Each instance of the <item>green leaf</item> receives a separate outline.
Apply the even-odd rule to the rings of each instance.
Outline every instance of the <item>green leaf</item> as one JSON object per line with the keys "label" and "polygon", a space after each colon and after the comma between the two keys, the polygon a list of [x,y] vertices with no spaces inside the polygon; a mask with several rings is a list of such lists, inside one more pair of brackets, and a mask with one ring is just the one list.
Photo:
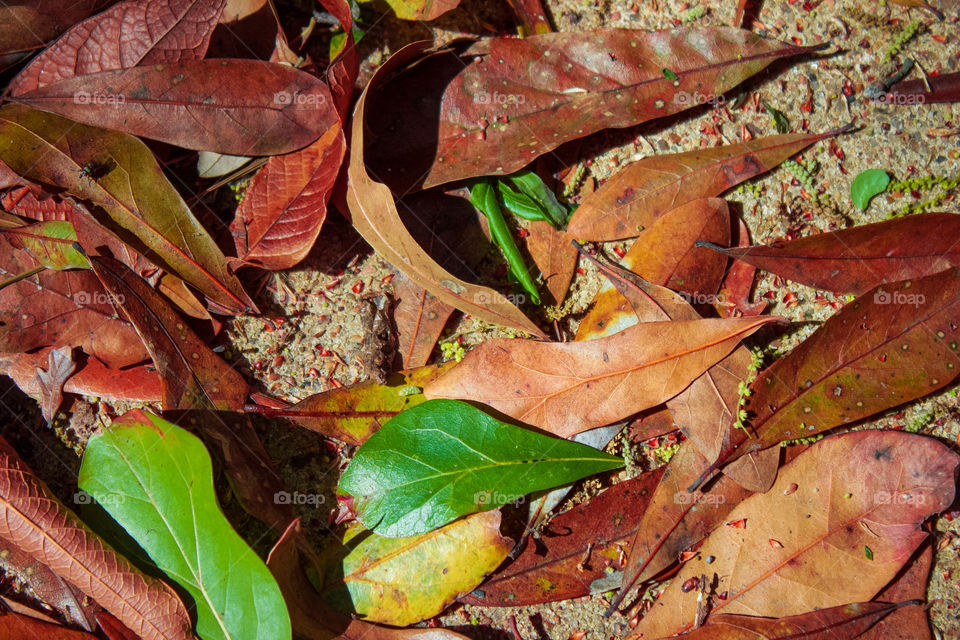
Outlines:
{"label": "green leaf", "polygon": [[568,207],[558,201],[557,197],[553,192],[534,171],[524,170],[510,176],[509,179],[520,191],[538,204],[554,227],[559,228],[565,227],[570,215]]}
{"label": "green leaf", "polygon": [[280,590],[265,564],[231,527],[216,502],[210,456],[199,439],[182,428],[140,410],[128,412],[105,431],[90,438],[82,460],[79,487],[93,496],[148,554],[155,564],[189,593],[196,603],[197,633],[205,640],[289,640],[292,635],[289,617]]}
{"label": "green leaf", "polygon": [[502,179],[497,181],[497,187],[505,208],[511,213],[526,220],[535,221],[546,221],[551,222],[541,207],[535,201],[525,194],[515,191],[505,182]]}
{"label": "green leaf", "polygon": [[673,71],[668,68],[662,68],[662,72],[665,78],[671,81],[678,81],[678,77]]}
{"label": "green leaf", "polygon": [[39,263],[48,268],[57,270],[76,269],[90,269],[89,261],[72,245],[78,240],[71,221],[56,221],[41,222],[19,227],[6,229],[2,232],[13,246],[24,249]]}
{"label": "green leaf", "polygon": [[412,536],[432,530],[466,514],[489,510],[521,499],[529,493],[568,484],[585,476],[623,467],[622,459],[584,445],[543,435],[499,421],[467,403],[454,400],[436,399],[406,410],[389,421],[360,448],[341,478],[340,490],[354,496],[358,521],[385,537]]}
{"label": "green leaf", "polygon": [[788,134],[790,131],[790,125],[787,118],[783,112],[772,107],[765,101],[763,103],[764,108],[770,113],[774,121],[775,126],[779,134]]}
{"label": "green leaf", "polygon": [[851,186],[851,198],[853,202],[860,210],[865,211],[873,197],[885,190],[890,181],[889,175],[884,171],[880,169],[868,169],[857,175]]}

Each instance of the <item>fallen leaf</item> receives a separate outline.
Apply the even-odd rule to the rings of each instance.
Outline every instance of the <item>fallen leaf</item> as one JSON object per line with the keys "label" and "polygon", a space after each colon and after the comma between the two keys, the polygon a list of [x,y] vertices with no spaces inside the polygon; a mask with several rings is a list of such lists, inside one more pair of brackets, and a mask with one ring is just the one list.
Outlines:
{"label": "fallen leaf", "polygon": [[426,365],[447,322],[455,309],[451,306],[441,301],[424,289],[416,284],[401,272],[396,272],[393,282],[396,301],[393,318],[396,326],[400,352],[405,370]]}
{"label": "fallen leaf", "polygon": [[894,612],[902,610],[903,605],[884,602],[866,602],[843,605],[782,618],[766,618],[753,616],[724,614],[716,616],[704,626],[675,637],[679,640],[823,640],[862,639],[864,631],[877,623],[886,619]]}
{"label": "fallen leaf", "polygon": [[186,609],[172,589],[158,579],[144,575],[97,536],[49,492],[47,488],[19,458],[6,441],[0,439],[0,536],[35,557],[61,577],[79,588],[146,640],[189,640],[193,638],[190,619]]}
{"label": "fallen leaf", "polygon": [[686,489],[710,463],[691,442],[684,442],[670,460],[637,525],[635,535],[627,547],[628,555],[622,574],[621,593],[611,608],[617,606],[633,585],[654,577],[675,563],[683,552],[697,546],[714,529],[722,524],[734,507],[751,493],[726,476],[720,477],[717,481],[701,490],[691,492]]}
{"label": "fallen leaf", "polygon": [[570,241],[574,238],[569,234],[555,229],[549,222],[543,221],[530,222],[527,228],[529,234],[526,239],[526,247],[541,273],[548,292],[552,299],[547,302],[558,306],[565,298],[577,264],[577,253]]}
{"label": "fallen leaf", "polygon": [[310,144],[338,123],[329,88],[322,81],[307,73],[286,65],[246,59],[213,59],[209,60],[191,60],[94,73],[65,79],[11,98],[17,102],[63,116],[88,125],[102,126],[134,135],[162,141],[189,149],[212,151],[234,155],[273,155],[293,152]]}
{"label": "fallen leaf", "polygon": [[[744,521],[743,527],[719,526],[701,547],[699,555],[686,564],[633,632],[637,636],[657,638],[689,629],[695,616],[697,592],[682,593],[681,586],[690,576],[719,575],[719,591],[727,591],[727,599],[714,602],[711,615],[725,613],[780,617],[872,599],[896,574],[928,535],[920,526],[926,519],[953,503],[956,467],[960,458],[937,440],[904,432],[867,430],[822,439],[784,467],[771,491],[746,498],[727,516],[729,521]],[[709,555],[716,559],[709,565],[705,560]]]}
{"label": "fallen leaf", "polygon": [[[856,640],[931,640],[932,636],[929,623],[923,602],[926,598],[927,585],[933,560],[933,544],[927,544],[904,568],[900,575],[876,596],[876,601],[904,603],[905,606],[900,607],[888,616],[878,622]],[[906,604],[911,600],[916,604]]]}
{"label": "fallen leaf", "polygon": [[636,161],[615,174],[590,196],[585,199],[571,218],[568,230],[575,237],[588,240],[605,241],[636,236],[660,217],[678,206],[695,199],[717,196],[740,183],[768,171],[815,142],[843,133],[846,127],[821,134],[789,134],[759,138],[743,143],[666,155],[659,154]]}
{"label": "fallen leaf", "polygon": [[472,515],[425,534],[407,538],[385,538],[354,524],[343,536],[344,549],[336,551],[347,554],[342,560],[342,580],[327,589],[325,599],[344,614],[354,612],[367,621],[399,626],[406,626],[438,614],[459,596],[473,589],[506,558],[513,544],[512,540],[501,536],[499,531],[501,518],[497,510]]}
{"label": "fallen leaf", "polygon": [[[778,59],[818,50],[763,38],[748,31],[724,27],[709,28],[683,27],[670,31],[651,32],[620,29],[600,29],[587,33],[551,33],[522,38],[496,38],[477,41],[462,54],[468,65],[445,86],[441,102],[436,146],[429,171],[423,181],[423,188],[474,176],[510,174],[563,143],[611,127],[626,127],[694,107],[730,89]],[[669,66],[679,78],[670,82],[660,70]],[[499,122],[494,116],[507,116],[508,123]]]}
{"label": "fallen leaf", "polygon": [[78,240],[72,224],[65,221],[51,221],[27,225],[1,231],[13,247],[23,249],[40,264],[49,269],[63,270],[68,269],[87,269],[89,265],[85,257],[71,245]]}
{"label": "fallen leaf", "polygon": [[892,86],[881,102],[893,105],[910,105],[932,103],[954,103],[960,101],[960,72],[941,74],[941,75],[902,81]]}
{"label": "fallen leaf", "polygon": [[850,189],[851,199],[855,206],[862,211],[866,210],[872,198],[885,190],[890,182],[890,176],[884,171],[880,169],[869,169],[859,173],[852,182]]}
{"label": "fallen leaf", "polygon": [[585,342],[553,343],[495,338],[481,343],[450,371],[426,386],[425,395],[429,398],[456,398],[484,402],[509,416],[563,437],[568,437],[583,430],[612,423],[673,397],[714,364],[729,354],[741,340],[765,324],[779,322],[779,318],[765,317],[642,323],[628,328],[614,335]]}
{"label": "fallen leaf", "polygon": [[96,640],[97,636],[85,631],[71,629],[66,627],[34,619],[27,616],[11,612],[0,613],[0,640],[22,640],[26,638],[43,638],[47,640]]}
{"label": "fallen leaf", "polygon": [[522,554],[472,592],[459,599],[464,603],[485,606],[521,606],[583,597],[595,592],[594,583],[605,583],[611,578],[619,578],[621,555],[627,550],[652,494],[664,471],[660,469],[620,483],[552,518],[541,532],[538,540],[528,539]]}
{"label": "fallen leaf", "polygon": [[94,16],[75,24],[76,20],[64,23],[73,26],[56,41],[47,47],[10,81],[10,95],[15,96],[76,76],[143,65],[170,63],[177,60],[202,59],[208,47],[210,35],[218,20],[226,0],[125,0]]}
{"label": "fallen leaf", "polygon": [[[143,365],[118,369],[111,369],[94,358],[87,358],[85,362],[79,363],[77,371],[67,379],[62,391],[68,393],[96,397],[109,402],[137,402],[148,403],[161,401],[161,381],[154,367]],[[37,352],[10,354],[0,354],[0,373],[9,376],[24,393],[37,397],[41,396],[42,390],[36,375],[38,367],[47,361],[52,348],[45,348]]]}
{"label": "fallen leaf", "polygon": [[[738,315],[755,316],[763,312],[767,305],[763,300],[755,303],[751,301],[756,271],[756,267],[742,261],[733,261],[728,268],[719,292],[714,307],[721,316],[732,317]],[[750,235],[745,223],[740,218],[737,249],[750,246]]]}
{"label": "fallen leaf", "polygon": [[325,220],[327,204],[346,149],[341,125],[337,121],[317,140],[305,148],[290,154],[272,156],[252,179],[230,225],[240,262],[272,270],[283,270],[298,264],[311,249]]}
{"label": "fallen leaf", "polygon": [[704,245],[714,250],[799,283],[827,291],[859,294],[885,282],[893,282],[930,275],[960,264],[960,248],[953,239],[960,233],[960,215],[948,213],[924,213],[814,235],[787,242],[777,242],[770,246],[761,245],[728,249],[711,245]]}
{"label": "fallen leaf", "polygon": [[124,315],[136,330],[154,362],[160,376],[163,393],[162,403],[165,410],[202,408],[241,411],[249,391],[249,386],[242,376],[192,331],[163,298],[123,264],[106,256],[88,256],[95,274],[117,302]]}
{"label": "fallen leaf", "polygon": [[527,36],[537,34],[546,33],[554,31],[547,17],[546,12],[540,0],[507,0],[520,22],[519,31],[522,36]]}
{"label": "fallen leaf", "polygon": [[28,3],[5,3],[0,6],[0,54],[28,54],[40,48],[75,22],[83,19],[105,4],[105,0],[86,0],[65,4],[57,0],[35,0]]}
{"label": "fallen leaf", "polygon": [[[398,18],[406,20],[414,20],[427,21],[435,19],[459,5],[459,0],[385,0],[386,5],[390,7]],[[370,0],[360,0],[366,2]]]}
{"label": "fallen leaf", "polygon": [[[719,243],[728,244],[730,237],[730,223],[728,205],[718,197],[691,201],[678,207],[655,221],[633,244],[622,260],[623,267],[641,276],[646,280],[684,293],[690,303],[708,304],[713,300],[722,280],[726,261],[720,256],[710,257],[706,250],[695,246],[695,242],[712,238],[720,238]],[[638,322],[637,312],[611,284],[605,283],[594,298],[590,309],[581,321],[576,338],[581,341],[610,335]],[[661,319],[659,313],[642,319],[642,321]]]}
{"label": "fallen leaf", "polygon": [[65,346],[50,351],[48,357],[48,365],[46,370],[37,368],[37,376],[41,392],[41,408],[42,414],[48,426],[51,426],[57,411],[63,400],[63,387],[68,378],[72,375],[76,368],[76,364],[72,359],[71,348]]}
{"label": "fallen leaf", "polygon": [[945,17],[944,14],[924,0],[890,0],[893,2],[902,6],[911,7],[919,7],[928,10],[942,21]]}
{"label": "fallen leaf", "polygon": [[623,460],[588,446],[554,438],[502,422],[467,403],[454,400],[431,400],[400,413],[369,438],[357,451],[340,479],[339,490],[352,496],[358,521],[379,535],[394,538],[423,534],[467,514],[494,509],[509,503],[521,503],[527,494],[563,485],[587,476],[623,467]]}
{"label": "fallen leaf", "polygon": [[494,323],[519,329],[537,336],[544,336],[543,332],[499,292],[462,281],[439,266],[416,243],[402,224],[390,188],[370,177],[364,164],[363,153],[365,103],[368,92],[381,82],[382,78],[426,49],[427,43],[410,44],[399,51],[380,67],[365,89],[358,102],[353,117],[352,143],[346,196],[352,221],[357,230],[381,256],[442,301],[476,317]]}
{"label": "fallen leaf", "polygon": [[[236,278],[228,272],[225,257],[212,239],[195,218],[156,162],[154,156],[141,141],[121,133],[82,125],[57,116],[32,110],[19,105],[8,105],[0,108],[0,158],[21,174],[58,187],[82,200],[89,200],[109,215],[97,219],[142,254],[149,254],[159,265],[181,277],[229,312],[238,313],[255,308]],[[99,170],[91,175],[91,166]]]}
{"label": "fallen leaf", "polygon": [[926,277],[879,286],[848,304],[791,352],[760,373],[753,383],[745,407],[750,413],[748,424],[753,437],[748,439],[738,430],[720,457],[721,463],[748,452],[773,445],[783,440],[811,436],[842,424],[846,424],[931,393],[950,384],[960,370],[958,325],[960,321],[960,270],[955,268]]}
{"label": "fallen leaf", "polygon": [[353,34],[353,21],[350,3],[345,0],[320,0],[320,4],[329,12],[336,17],[344,31],[345,41],[342,51],[329,65],[326,74],[328,84],[339,116],[344,129],[349,118],[349,111],[352,101],[352,96],[359,71],[359,56],[355,46]]}
{"label": "fallen leaf", "polygon": [[[142,362],[148,356],[131,325],[117,317],[108,295],[92,272],[75,270],[59,271],[46,270],[29,279],[20,281],[0,289],[0,352],[19,353],[42,347],[79,346],[87,353],[109,366],[117,368]],[[23,250],[15,250],[0,233],[0,279],[5,280],[37,268],[38,263]]]}
{"label": "fallen leaf", "polygon": [[114,421],[110,429],[90,437],[84,452],[79,477],[79,486],[93,496],[148,554],[157,567],[175,579],[193,598],[197,619],[197,634],[206,640],[227,639],[291,638],[290,622],[280,590],[265,564],[232,528],[217,504],[210,457],[199,439],[173,424],[137,409]]}
{"label": "fallen leaf", "polygon": [[246,405],[245,412],[286,418],[305,428],[312,430],[326,437],[334,438],[355,445],[362,444],[387,421],[406,409],[425,402],[422,386],[449,369],[449,365],[432,365],[391,375],[386,384],[379,384],[371,379],[346,388],[334,389],[312,395],[293,405],[283,408],[274,408],[257,405]]}

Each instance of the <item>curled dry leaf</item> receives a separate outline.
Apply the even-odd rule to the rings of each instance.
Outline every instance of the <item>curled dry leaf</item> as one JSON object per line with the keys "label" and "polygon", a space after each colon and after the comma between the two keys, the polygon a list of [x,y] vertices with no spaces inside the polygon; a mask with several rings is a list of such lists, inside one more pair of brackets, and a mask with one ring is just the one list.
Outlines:
{"label": "curled dry leaf", "polygon": [[761,138],[738,144],[690,151],[676,154],[651,156],[632,163],[615,174],[583,202],[571,218],[568,231],[576,237],[596,241],[607,241],[636,236],[666,213],[678,206],[695,199],[716,196],[744,181],[770,170],[817,141],[837,135],[847,129],[843,128],[817,135],[789,134]]}
{"label": "curled dry leaf", "polygon": [[326,215],[327,204],[345,153],[345,142],[339,121],[335,121],[320,138],[305,148],[290,154],[273,156],[256,174],[247,189],[231,226],[239,261],[272,270],[287,269],[299,263],[307,254],[315,242]]}
{"label": "curled dry leaf", "polygon": [[79,588],[146,640],[193,640],[190,617],[174,591],[160,580],[144,575],[91,531],[68,509],[53,496],[42,482],[29,470],[5,441],[0,440],[0,536],[38,559],[58,575]]}
{"label": "curled dry leaf", "polygon": [[500,535],[501,516],[498,509],[472,515],[425,534],[406,538],[384,538],[357,525],[348,529],[343,538],[345,549],[335,550],[342,555],[342,581],[329,585],[324,597],[342,613],[356,612],[368,621],[398,626],[406,626],[438,614],[453,600],[476,587],[484,577],[503,562],[513,545],[513,541]]}
{"label": "curled dry leaf", "polygon": [[76,363],[72,360],[71,348],[65,346],[50,351],[48,355],[47,370],[37,368],[37,377],[41,391],[41,410],[43,416],[49,427],[55,415],[63,399],[63,386],[76,369]]}
{"label": "curled dry leaf", "polygon": [[[705,249],[694,246],[697,241],[712,238],[720,238],[720,243],[728,244],[730,236],[730,222],[728,206],[724,200],[717,198],[705,198],[691,201],[678,207],[655,221],[633,244],[622,260],[622,266],[650,282],[683,292],[694,302],[709,302],[718,290],[723,277],[726,260],[711,258]],[[612,284],[605,283],[596,296],[578,328],[577,340],[586,340],[611,334],[638,322],[637,312]],[[648,321],[662,319],[662,313],[655,312],[638,319]]]}
{"label": "curled dry leaf", "polygon": [[32,60],[9,84],[10,95],[16,96],[71,77],[143,65],[169,63],[177,60],[202,59],[208,47],[210,34],[217,23],[226,0],[125,0],[94,16],[76,24]]}
{"label": "curled dry leaf", "polygon": [[390,188],[370,177],[363,162],[365,104],[368,93],[383,81],[386,76],[424,51],[428,43],[410,44],[396,53],[379,69],[364,90],[354,112],[351,150],[346,198],[353,224],[360,233],[381,256],[443,302],[486,321],[522,330],[537,336],[543,336],[543,332],[504,296],[496,291],[460,280],[442,268],[416,243],[401,221]]}
{"label": "curled dry leaf", "polygon": [[213,302],[232,313],[239,313],[255,307],[236,278],[228,272],[225,257],[209,234],[199,223],[161,169],[149,149],[137,139],[119,132],[85,126],[58,116],[11,104],[0,108],[0,158],[23,176],[64,189],[68,194],[97,205],[107,214],[96,219],[142,254],[149,254],[156,263],[192,284]]}
{"label": "curled dry leaf", "polygon": [[788,242],[777,242],[770,246],[755,246],[726,248],[707,243],[698,244],[796,282],[828,291],[859,294],[885,282],[893,282],[930,275],[960,264],[960,246],[955,242],[960,233],[960,215],[949,213],[924,213],[815,235]]}
{"label": "curled dry leaf", "polygon": [[[436,146],[424,187],[475,176],[510,174],[563,143],[611,127],[625,127],[681,111],[699,104],[698,96],[722,94],[777,59],[817,50],[786,44],[736,28],[685,28],[655,32],[620,29],[601,29],[587,33],[550,33],[523,38],[497,38],[481,40],[462,53],[468,64],[444,88]],[[670,80],[661,70],[670,68],[678,79]]]}
{"label": "curled dry leaf", "polygon": [[[928,535],[920,526],[928,517],[947,508],[954,500],[956,470],[960,457],[935,439],[902,432],[867,430],[822,439],[784,467],[771,491],[746,498],[727,517],[743,526],[719,526],[708,538],[697,557],[684,564],[677,576],[633,632],[636,637],[657,638],[689,629],[695,617],[697,591],[682,592],[682,584],[691,577],[717,574],[720,592],[727,591],[727,598],[714,603],[711,615],[724,613],[780,617],[872,599],[898,572]],[[708,565],[705,560],[710,555],[715,559]]]}
{"label": "curled dry leaf", "polygon": [[598,426],[606,425],[663,402],[679,393],[711,366],[729,354],[742,339],[766,324],[780,322],[780,318],[758,318],[715,319],[669,322],[651,322],[632,326],[614,335],[585,342],[546,343],[527,340],[493,339],[481,343],[448,373],[427,385],[425,393],[428,398],[456,398],[483,402],[514,418],[564,437]]}
{"label": "curled dry leaf", "polygon": [[[620,558],[629,545],[652,494],[664,472],[660,469],[617,484],[594,497],[551,519],[542,532],[539,540],[528,539],[523,551],[516,559],[469,594],[461,598],[461,602],[486,606],[518,606],[578,598],[597,592],[596,584],[605,584],[622,569]],[[609,586],[604,586],[601,591],[609,590]]]}
{"label": "curled dry leaf", "polygon": [[[245,59],[213,59],[209,60],[191,60],[102,72],[68,78],[14,97],[17,102],[64,116],[77,122],[105,127],[191,149],[211,151],[234,155],[270,155],[288,153],[305,147],[337,124],[338,119],[328,87],[316,77],[287,65]],[[112,97],[92,110],[86,100],[76,96],[107,96]]]}

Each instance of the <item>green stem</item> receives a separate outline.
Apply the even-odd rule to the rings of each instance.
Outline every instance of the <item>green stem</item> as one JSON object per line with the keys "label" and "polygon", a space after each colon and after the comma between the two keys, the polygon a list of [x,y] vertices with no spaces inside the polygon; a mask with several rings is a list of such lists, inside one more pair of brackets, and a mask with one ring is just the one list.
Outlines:
{"label": "green stem", "polygon": [[0,283],[0,290],[8,286],[37,274],[45,270],[47,267],[43,265],[39,266],[15,276],[10,279]]}

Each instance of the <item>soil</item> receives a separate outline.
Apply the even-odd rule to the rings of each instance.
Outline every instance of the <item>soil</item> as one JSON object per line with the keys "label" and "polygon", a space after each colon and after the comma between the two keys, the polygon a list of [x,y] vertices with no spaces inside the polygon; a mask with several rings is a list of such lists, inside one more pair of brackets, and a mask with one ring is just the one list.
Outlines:
{"label": "soil", "polygon": [[[862,99],[863,88],[892,70],[884,56],[912,19],[922,25],[916,36],[902,44],[899,60],[912,56],[928,74],[960,70],[959,4],[942,0],[947,19],[940,23],[929,13],[873,0],[766,1],[757,16],[755,28],[784,41],[807,45],[832,42],[834,53],[797,58],[776,65],[723,98],[730,103],[743,93],[746,109],[703,106],[669,120],[596,135],[558,150],[562,163],[587,162],[585,188],[601,183],[616,170],[642,157],[740,141],[746,135],[755,137],[777,133],[771,116],[759,105],[763,100],[786,115],[795,131],[822,132],[852,121],[858,129],[830,143],[819,143],[801,155],[812,171],[816,193],[811,192],[783,166],[724,196],[748,225],[755,243],[879,221],[943,194],[939,191],[883,194],[863,213],[851,205],[849,185],[861,170],[880,167],[899,180],[931,174],[951,179],[960,173],[960,105],[883,105]],[[340,216],[331,212],[311,256],[296,268],[264,278],[255,299],[264,316],[231,318],[221,341],[260,391],[291,401],[379,374],[368,357],[371,326],[362,312],[371,296],[392,292],[390,269]],[[64,500],[76,490],[77,456],[89,433],[124,408],[109,408],[81,398],[66,406],[51,430],[45,426],[34,403],[0,377],[0,431]],[[602,593],[581,600],[518,608],[452,607],[439,621],[472,638],[507,637],[513,617],[521,636],[564,640],[583,630],[588,638],[616,637],[628,630],[631,613],[602,618],[608,602]],[[254,420],[289,489],[323,496],[323,500],[298,507],[313,541],[321,547],[336,535],[328,525],[338,473],[349,452],[330,446],[315,434],[283,423]],[[560,31],[585,31],[601,27],[668,28],[704,8],[695,25],[730,25],[737,2],[661,0],[545,1],[553,25]],[[404,23],[387,17],[377,22],[360,43],[365,74],[408,41],[433,37],[447,40],[464,33],[509,34],[512,19],[507,3],[473,0],[431,24]],[[944,515],[933,524],[939,548],[928,591],[931,623],[942,638],[960,638],[960,568],[957,557],[960,523]],[[784,354],[810,333],[846,299],[828,294],[823,303],[812,289],[760,274],[754,299],[774,291],[768,312],[807,323],[774,341],[774,350]],[[928,434],[955,446],[960,436],[958,389],[954,388],[863,426],[905,428]],[[593,268],[583,264],[585,273],[576,276],[567,301],[558,308],[524,308],[553,334],[552,317],[565,340],[573,337],[580,316],[602,283]],[[455,313],[442,341],[463,335],[466,346],[504,332]],[[246,520],[228,494],[225,507],[242,533],[261,551],[273,540]],[[496,254],[488,251],[477,277],[496,282]],[[958,211],[953,193],[948,193],[932,210]],[[616,242],[602,248],[614,260]]]}

